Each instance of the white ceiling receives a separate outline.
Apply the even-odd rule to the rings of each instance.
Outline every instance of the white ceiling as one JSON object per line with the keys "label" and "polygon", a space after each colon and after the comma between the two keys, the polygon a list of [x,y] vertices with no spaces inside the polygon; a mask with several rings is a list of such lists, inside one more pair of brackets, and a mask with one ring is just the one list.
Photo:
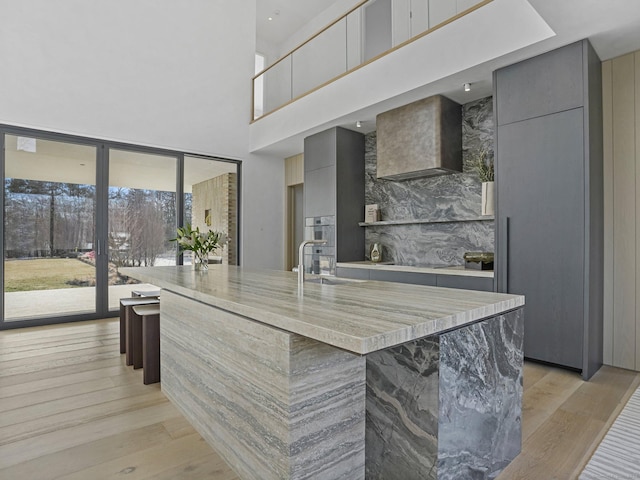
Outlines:
{"label": "white ceiling", "polygon": [[[282,44],[284,42],[302,27],[331,5],[336,0],[256,0],[257,9],[256,14],[256,33],[258,40],[258,44],[265,42],[275,46]],[[273,20],[267,20],[270,16]]]}
{"label": "white ceiling", "polygon": [[[502,30],[501,38],[503,53],[497,56],[478,56],[475,65],[459,70],[436,79],[430,78],[420,86],[399,95],[392,94],[384,101],[354,110],[349,114],[340,113],[332,120],[323,122],[315,128],[301,128],[298,134],[286,133],[282,140],[263,149],[259,147],[256,151],[267,151],[287,156],[301,152],[303,138],[316,131],[334,126],[341,126],[355,130],[355,121],[360,120],[363,124],[362,132],[375,130],[375,115],[394,107],[436,93],[445,95],[460,103],[466,103],[492,94],[492,72],[499,68],[585,38],[589,38],[602,61],[640,49],[640,0],[527,0],[534,11],[530,21],[541,18],[555,34],[522,46],[517,28],[529,19],[497,15],[493,21],[497,28],[473,22],[465,27],[465,37],[486,40],[497,35],[495,31]],[[418,56],[422,62],[437,62],[439,69],[450,60],[437,55],[428,56],[429,42],[427,37],[449,38],[447,30],[455,31],[461,19],[422,39],[427,54]],[[336,82],[335,86],[327,87],[309,96],[323,97],[322,90],[335,90],[337,95],[340,81],[348,85],[350,76],[357,75],[353,73]],[[296,103],[311,103],[311,98],[295,102],[281,111],[296,109]],[[472,82],[472,92],[464,92],[461,85],[466,82]],[[388,56],[403,57],[402,50],[411,49],[408,45]],[[279,1],[281,12],[285,4],[296,4],[297,0]],[[505,28],[514,30],[511,35],[504,35]],[[257,121],[252,127],[259,130],[261,121]],[[326,112],[327,102],[320,102]],[[276,120],[283,126],[284,121],[280,118]],[[456,39],[448,39],[448,46]],[[270,121],[269,116],[264,119],[266,124]],[[374,63],[385,63],[380,59]]]}
{"label": "white ceiling", "polygon": [[[69,143],[37,139],[35,145],[37,151],[31,152],[18,149],[16,136],[6,135],[5,152],[6,157],[5,174],[7,178],[16,178],[43,181],[95,185],[96,181],[96,147]],[[176,192],[176,158],[167,156],[112,149],[109,153],[109,187],[133,188]],[[237,172],[237,163],[211,160],[199,157],[185,156],[184,188],[186,193],[190,193],[192,185],[228,172]]]}

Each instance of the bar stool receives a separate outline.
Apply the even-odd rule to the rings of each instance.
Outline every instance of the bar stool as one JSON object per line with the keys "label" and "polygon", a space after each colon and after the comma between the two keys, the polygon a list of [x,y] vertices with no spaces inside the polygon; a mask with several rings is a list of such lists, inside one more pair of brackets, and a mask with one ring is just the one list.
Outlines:
{"label": "bar stool", "polygon": [[[143,369],[143,384],[150,384],[160,382],[160,308],[159,304],[150,304],[148,305],[138,305],[133,307],[134,317],[134,321],[141,317],[141,324],[142,338],[141,344],[142,348],[141,357],[141,365]],[[134,353],[139,348],[135,345]],[[133,368],[137,368],[135,362]],[[134,354],[134,359],[138,356]]]}
{"label": "bar stool", "polygon": [[137,305],[158,304],[160,299],[151,297],[133,297],[129,298],[120,298],[120,354],[126,354],[125,361],[126,365],[133,365],[133,337],[137,336],[141,338],[141,334],[139,331],[133,332],[134,325],[129,319],[131,316],[132,308]]}

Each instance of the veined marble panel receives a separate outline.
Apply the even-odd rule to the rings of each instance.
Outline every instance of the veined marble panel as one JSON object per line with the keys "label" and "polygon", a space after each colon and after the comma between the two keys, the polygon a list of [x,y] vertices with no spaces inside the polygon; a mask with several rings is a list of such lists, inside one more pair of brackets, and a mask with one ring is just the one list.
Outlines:
{"label": "veined marble panel", "polygon": [[[398,181],[376,179],[376,131],[365,136],[365,204],[379,204],[383,220],[427,219],[432,221],[479,217],[481,213],[481,183],[469,165],[470,157],[486,149],[493,158],[493,135],[494,129],[492,96],[463,105],[462,141],[463,153],[463,173]],[[462,256],[465,251],[494,251],[494,226],[492,221],[464,222],[445,224],[374,226],[365,227],[365,252],[371,244],[377,242],[383,246],[383,260],[405,265],[419,266],[442,265],[460,265],[464,263]]]}
{"label": "veined marble panel", "polygon": [[440,335],[440,408],[438,454],[438,480],[458,480],[463,478],[494,479],[521,451],[521,427],[523,380],[522,376],[523,366],[524,309],[520,309],[447,333]]}
{"label": "veined marble panel", "polygon": [[396,478],[406,480],[416,479],[428,480],[437,478],[438,441],[439,337],[435,336],[405,344],[401,346],[373,353],[367,356],[366,453],[366,477],[371,480]]}
{"label": "veined marble panel", "polygon": [[365,377],[365,362],[364,358],[313,340],[283,331],[163,290],[161,310],[161,361],[162,389],[196,429],[221,455],[242,479],[364,479]]}
{"label": "veined marble panel", "polygon": [[449,332],[367,355],[367,388],[366,467],[368,480],[399,478],[411,480],[493,479],[521,450],[522,375],[524,322],[522,308]]}

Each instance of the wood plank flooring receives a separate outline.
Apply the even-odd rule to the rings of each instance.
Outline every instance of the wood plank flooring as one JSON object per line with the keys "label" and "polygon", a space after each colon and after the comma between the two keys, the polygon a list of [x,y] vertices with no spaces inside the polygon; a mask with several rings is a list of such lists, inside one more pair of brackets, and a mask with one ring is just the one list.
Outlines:
{"label": "wood plank flooring", "polygon": [[[0,332],[0,479],[40,480],[63,479],[184,479],[239,480],[232,471],[192,428],[162,394],[159,385],[142,385],[142,371],[124,366],[124,357],[119,354],[118,323],[116,319],[104,320]],[[523,414],[523,451],[497,480],[524,479],[572,479],[576,478],[619,411],[640,382],[640,373],[604,366],[590,382],[583,382],[578,374],[527,362],[525,366]]]}
{"label": "wood plank flooring", "polygon": [[0,479],[38,480],[63,479],[194,479],[237,480],[237,476],[203,440],[161,393],[159,384],[143,385],[141,371],[124,366],[124,356],[119,355],[119,327],[117,319],[104,320],[0,332]]}

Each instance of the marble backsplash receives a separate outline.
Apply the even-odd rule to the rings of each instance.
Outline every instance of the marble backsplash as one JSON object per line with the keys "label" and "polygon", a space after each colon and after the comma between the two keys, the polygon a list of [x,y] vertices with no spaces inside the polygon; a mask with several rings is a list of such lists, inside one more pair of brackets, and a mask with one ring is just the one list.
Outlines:
{"label": "marble backsplash", "polygon": [[379,225],[366,227],[365,240],[367,253],[371,244],[378,241],[382,246],[383,260],[403,265],[420,266],[458,265],[464,264],[463,253],[469,251],[494,251],[494,220],[449,221],[481,218],[481,182],[469,166],[469,159],[484,149],[493,157],[493,144],[494,126],[492,96],[482,99],[463,105],[462,139],[463,157],[463,172],[458,174],[412,179],[401,181],[392,181],[376,178],[376,131],[366,135],[365,154],[365,204],[377,204],[381,210],[382,220],[427,220],[437,222],[400,225]]}

